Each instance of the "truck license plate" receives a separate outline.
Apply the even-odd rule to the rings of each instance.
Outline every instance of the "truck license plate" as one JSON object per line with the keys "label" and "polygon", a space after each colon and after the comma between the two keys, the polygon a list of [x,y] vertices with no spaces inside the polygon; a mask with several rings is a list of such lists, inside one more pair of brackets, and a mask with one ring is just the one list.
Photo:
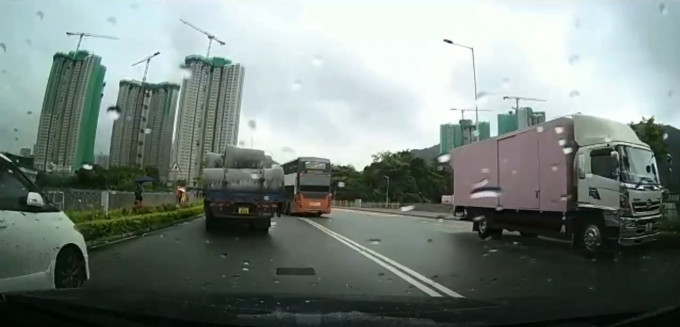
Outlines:
{"label": "truck license plate", "polygon": [[645,226],[645,230],[648,232],[652,231],[653,225],[652,223],[647,223]]}
{"label": "truck license plate", "polygon": [[310,205],[313,206],[320,206],[320,202],[310,202]]}
{"label": "truck license plate", "polygon": [[249,212],[249,208],[247,207],[239,207],[238,212],[240,214],[248,214]]}

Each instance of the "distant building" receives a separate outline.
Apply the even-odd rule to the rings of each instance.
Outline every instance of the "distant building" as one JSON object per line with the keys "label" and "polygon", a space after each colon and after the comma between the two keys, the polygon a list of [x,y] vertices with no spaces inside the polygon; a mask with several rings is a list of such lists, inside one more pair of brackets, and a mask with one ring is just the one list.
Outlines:
{"label": "distant building", "polygon": [[95,160],[95,164],[103,168],[108,169],[109,167],[109,155],[104,154],[100,154],[96,156]]}
{"label": "distant building", "polygon": [[498,135],[500,135],[518,130],[519,130],[545,122],[546,117],[544,112],[534,112],[530,107],[525,107],[517,110],[516,114],[512,111],[510,111],[506,114],[498,114]]}
{"label": "distant building", "polygon": [[202,168],[204,152],[221,152],[225,150],[227,145],[237,145],[238,137],[242,92],[244,85],[245,70],[241,64],[234,64],[228,59],[216,57],[208,58],[197,55],[192,55],[185,58],[185,67],[192,72],[191,77],[183,82],[178,114],[178,121],[175,139],[175,160],[178,164],[171,177],[175,180],[184,180],[191,185],[196,182]]}
{"label": "distant building", "polygon": [[[460,124],[444,124],[440,125],[440,154],[447,153],[454,148],[474,142],[475,138],[475,126],[473,121],[468,119],[458,121]],[[479,122],[479,129],[478,140],[490,139],[490,122]]]}
{"label": "distant building", "polygon": [[114,122],[111,139],[110,166],[134,166],[138,167],[153,166],[158,167],[160,179],[167,179],[171,161],[172,139],[176,116],[175,112],[179,94],[180,85],[169,83],[142,83],[138,81],[122,80],[120,84],[117,105],[121,111],[119,119]]}
{"label": "distant building", "polygon": [[497,122],[498,134],[496,135],[501,135],[507,133],[517,130],[517,123],[518,121],[516,116],[513,111],[510,111],[506,114],[498,114]]}
{"label": "distant building", "polygon": [[21,148],[20,151],[20,155],[23,157],[31,157],[31,148]]}
{"label": "distant building", "polygon": [[49,75],[41,112],[34,153],[35,161],[35,168],[40,171],[49,171],[71,173],[78,169],[85,163],[92,163],[94,159],[94,144],[102,93],[105,85],[104,78],[106,69],[101,63],[101,57],[92,54],[82,50],[77,52],[57,53],[53,56],[53,64]]}

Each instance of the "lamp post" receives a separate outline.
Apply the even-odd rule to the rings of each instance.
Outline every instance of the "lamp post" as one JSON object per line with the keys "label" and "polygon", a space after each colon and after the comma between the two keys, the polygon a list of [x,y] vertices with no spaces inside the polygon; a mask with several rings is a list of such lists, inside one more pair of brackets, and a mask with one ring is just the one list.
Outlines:
{"label": "lamp post", "polygon": [[476,69],[474,49],[475,48],[456,43],[448,39],[443,39],[443,42],[452,45],[468,49],[471,51],[472,61],[473,78],[474,88],[475,113],[475,131],[477,135],[476,137],[477,139],[479,134],[478,127],[478,116],[477,93],[477,88]]}
{"label": "lamp post", "polygon": [[390,177],[388,176],[383,176],[387,181],[386,190],[385,207],[387,208],[389,204],[389,189]]}

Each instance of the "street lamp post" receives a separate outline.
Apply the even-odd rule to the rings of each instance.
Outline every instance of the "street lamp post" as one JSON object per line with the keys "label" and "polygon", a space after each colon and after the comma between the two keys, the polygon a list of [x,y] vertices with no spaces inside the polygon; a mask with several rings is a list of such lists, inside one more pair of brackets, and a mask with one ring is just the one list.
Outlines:
{"label": "street lamp post", "polygon": [[478,119],[477,90],[476,67],[475,59],[474,48],[456,43],[448,39],[443,39],[443,42],[456,46],[468,49],[471,51],[472,61],[473,76],[474,90],[475,112],[475,131],[477,135],[476,138],[477,140],[479,138]]}
{"label": "street lamp post", "polygon": [[389,189],[390,177],[388,176],[383,176],[387,181],[386,190],[385,207],[387,208],[389,204]]}

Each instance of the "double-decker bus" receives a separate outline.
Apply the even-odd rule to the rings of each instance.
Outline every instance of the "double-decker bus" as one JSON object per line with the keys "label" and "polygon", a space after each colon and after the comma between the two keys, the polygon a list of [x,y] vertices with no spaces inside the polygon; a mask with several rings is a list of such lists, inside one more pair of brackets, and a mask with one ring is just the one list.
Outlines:
{"label": "double-decker bus", "polygon": [[314,157],[300,157],[282,165],[285,174],[284,181],[284,188],[287,198],[284,209],[286,214],[310,214],[318,217],[331,212],[331,164],[329,159]]}

